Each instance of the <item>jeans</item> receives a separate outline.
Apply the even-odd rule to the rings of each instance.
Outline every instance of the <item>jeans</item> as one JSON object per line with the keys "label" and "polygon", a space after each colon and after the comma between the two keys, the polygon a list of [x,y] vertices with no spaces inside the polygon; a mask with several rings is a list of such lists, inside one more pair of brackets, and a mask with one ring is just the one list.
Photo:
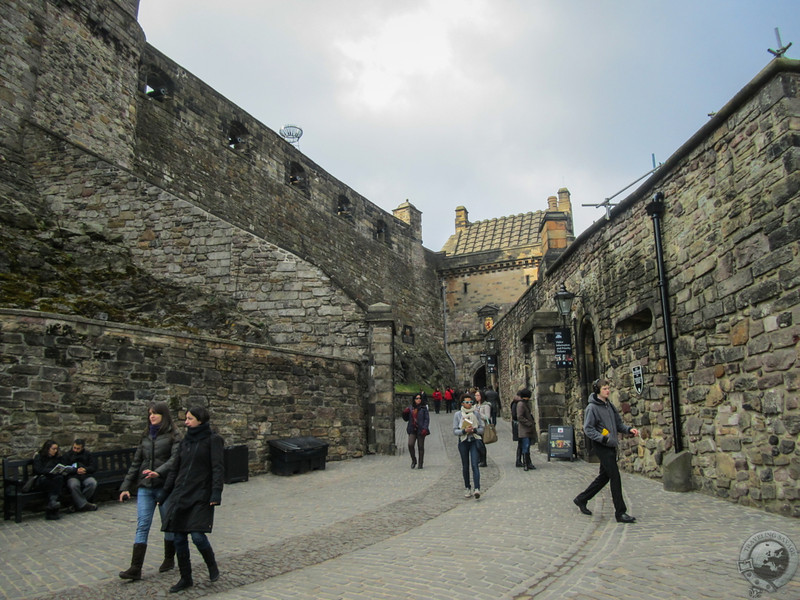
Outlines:
{"label": "jeans", "polygon": [[202,551],[203,550],[211,547],[210,543],[205,533],[201,532],[190,532],[190,534],[183,532],[176,532],[174,535],[174,542],[177,553],[189,553],[188,540],[188,535],[191,535],[192,541],[198,550]]}
{"label": "jeans", "polygon": [[78,477],[71,477],[67,479],[67,487],[71,495],[75,508],[80,510],[90,502],[94,494],[97,487],[97,481],[92,477],[87,477],[81,481]]}
{"label": "jeans", "polygon": [[[162,501],[166,498],[163,488],[149,488],[142,486],[138,488],[137,497],[137,526],[135,538],[135,543],[140,544],[146,544],[157,502],[162,523],[164,518]],[[173,534],[165,531],[164,540],[173,540]]]}
{"label": "jeans", "polygon": [[523,458],[529,454],[530,448],[531,439],[529,437],[520,438],[521,445],[521,449]]}
{"label": "jeans", "polygon": [[479,454],[477,440],[473,439],[468,441],[466,439],[459,442],[458,447],[462,463],[462,472],[464,480],[465,488],[470,489],[470,467],[471,465],[474,483],[474,489],[480,489]]}

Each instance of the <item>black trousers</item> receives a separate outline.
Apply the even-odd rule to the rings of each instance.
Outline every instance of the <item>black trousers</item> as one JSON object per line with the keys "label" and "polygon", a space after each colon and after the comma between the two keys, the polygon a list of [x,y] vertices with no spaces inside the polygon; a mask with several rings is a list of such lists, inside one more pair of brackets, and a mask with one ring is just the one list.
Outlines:
{"label": "black trousers", "polygon": [[594,497],[609,482],[616,516],[620,515],[627,512],[627,508],[623,498],[620,473],[617,463],[616,448],[595,444],[594,447],[596,454],[600,460],[600,467],[598,476],[576,499],[585,504]]}

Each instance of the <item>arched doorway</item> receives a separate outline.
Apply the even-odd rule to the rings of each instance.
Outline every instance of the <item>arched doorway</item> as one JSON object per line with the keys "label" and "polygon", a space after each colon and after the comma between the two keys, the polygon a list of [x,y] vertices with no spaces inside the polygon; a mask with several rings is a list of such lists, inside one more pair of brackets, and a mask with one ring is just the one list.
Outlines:
{"label": "arched doorway", "polygon": [[483,389],[487,387],[487,380],[486,367],[482,366],[475,371],[472,380],[472,386],[478,388]]}

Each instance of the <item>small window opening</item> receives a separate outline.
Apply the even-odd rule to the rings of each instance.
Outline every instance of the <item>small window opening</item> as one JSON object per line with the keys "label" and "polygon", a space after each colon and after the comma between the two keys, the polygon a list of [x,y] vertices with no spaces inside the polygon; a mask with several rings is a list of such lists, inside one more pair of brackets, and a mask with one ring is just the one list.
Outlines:
{"label": "small window opening", "polygon": [[352,218],[352,212],[351,203],[349,199],[343,195],[339,195],[337,199],[336,214],[343,218]]}
{"label": "small window opening", "polygon": [[299,164],[293,161],[290,164],[288,172],[288,184],[299,189],[305,193],[308,193],[308,182],[305,171]]}
{"label": "small window opening", "polygon": [[247,128],[239,121],[233,121],[228,130],[227,136],[228,142],[228,146],[233,149],[240,150],[244,148],[247,142],[249,135]]}
{"label": "small window opening", "polygon": [[463,294],[467,294],[468,292],[468,288],[469,284],[468,282],[464,282],[463,285]]}
{"label": "small window opening", "polygon": [[170,98],[173,94],[174,86],[170,78],[165,74],[159,70],[153,70],[147,74],[144,89],[145,94],[150,98],[159,101],[164,101]]}
{"label": "small window opening", "polygon": [[386,222],[382,220],[379,220],[376,222],[374,238],[378,241],[385,243],[388,243],[389,239],[388,226],[387,228]]}
{"label": "small window opening", "polygon": [[653,320],[653,315],[650,309],[646,308],[618,322],[615,329],[617,334],[622,335],[631,335],[643,332],[647,330],[651,327]]}

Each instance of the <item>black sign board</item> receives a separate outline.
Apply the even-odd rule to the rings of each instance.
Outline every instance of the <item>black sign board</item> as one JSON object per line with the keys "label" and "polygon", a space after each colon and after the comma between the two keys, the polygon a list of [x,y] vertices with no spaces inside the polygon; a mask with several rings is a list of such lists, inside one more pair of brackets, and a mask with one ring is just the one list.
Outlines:
{"label": "black sign board", "polygon": [[555,353],[556,365],[557,368],[573,368],[573,360],[570,329],[566,328],[557,328],[554,332]]}
{"label": "black sign board", "polygon": [[497,355],[488,355],[486,365],[487,369],[487,373],[497,373]]}
{"label": "black sign board", "polygon": [[554,425],[550,425],[548,433],[548,453],[547,460],[550,461],[551,457],[556,458],[562,458],[574,460],[575,451],[574,446],[575,439],[574,436],[574,429],[572,426]]}
{"label": "black sign board", "polygon": [[641,365],[637,365],[632,367],[632,373],[635,391],[641,396],[643,392],[644,384],[643,369]]}

